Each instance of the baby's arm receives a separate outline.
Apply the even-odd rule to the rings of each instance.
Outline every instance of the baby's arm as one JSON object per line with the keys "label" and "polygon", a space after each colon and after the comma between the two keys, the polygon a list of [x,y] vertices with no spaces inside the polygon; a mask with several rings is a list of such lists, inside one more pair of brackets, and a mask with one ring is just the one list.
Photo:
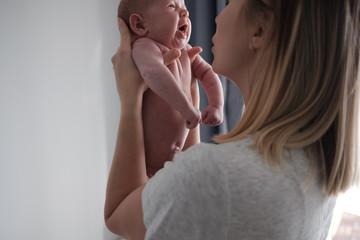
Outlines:
{"label": "baby's arm", "polygon": [[197,126],[201,118],[199,110],[195,108],[182,89],[180,85],[168,68],[164,64],[163,56],[161,51],[157,45],[150,39],[146,38],[142,38],[134,42],[133,46],[132,55],[141,75],[149,88],[162,98],[181,114],[186,120],[186,126],[191,129]]}
{"label": "baby's arm", "polygon": [[224,103],[223,92],[222,86],[218,77],[216,73],[212,69],[212,68],[204,59],[197,55],[192,65],[192,68],[195,76],[201,83],[207,95],[209,101],[209,105],[205,109],[202,114],[202,122],[207,125],[211,126],[215,126],[220,124],[223,120],[223,107]]}

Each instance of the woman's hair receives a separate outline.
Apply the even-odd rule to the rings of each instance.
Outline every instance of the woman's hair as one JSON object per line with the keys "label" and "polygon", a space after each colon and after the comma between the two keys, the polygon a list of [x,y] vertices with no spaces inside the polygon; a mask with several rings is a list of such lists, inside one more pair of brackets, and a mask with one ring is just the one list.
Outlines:
{"label": "woman's hair", "polygon": [[299,148],[305,148],[309,150],[313,167],[320,160],[320,166],[323,172],[327,195],[335,195],[346,190],[357,181],[358,161],[357,155],[358,143],[358,129],[359,99],[360,5],[359,0],[247,0],[247,18],[249,22],[255,17],[261,17],[273,23],[268,26],[265,44],[256,54],[260,54],[254,84],[251,88],[251,95],[242,118],[234,129],[230,133],[213,138],[220,143],[234,141],[250,136],[254,139],[254,146],[264,157],[265,161],[271,165],[282,164],[283,160],[284,149]]}

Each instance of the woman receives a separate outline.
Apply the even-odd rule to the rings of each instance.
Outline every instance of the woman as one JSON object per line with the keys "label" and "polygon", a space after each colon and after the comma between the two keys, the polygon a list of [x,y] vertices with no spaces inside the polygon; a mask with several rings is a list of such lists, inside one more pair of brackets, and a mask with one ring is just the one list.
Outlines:
{"label": "woman", "polygon": [[246,109],[239,123],[230,133],[214,138],[219,144],[198,144],[177,155],[173,163],[168,163],[149,182],[146,176],[141,114],[142,95],[146,89],[131,59],[129,33],[121,20],[120,24],[122,42],[118,51],[112,59],[121,103],[121,116],[116,147],[108,184],[105,208],[105,220],[108,228],[113,232],[130,239],[153,239],[326,239],[336,195],[348,189],[358,178],[357,142],[359,62],[359,27],[360,5],[359,0],[314,1],[308,0],[230,0],[228,5],[216,19],[217,31],[213,39],[214,71],[232,80],[240,89],[244,98]]}

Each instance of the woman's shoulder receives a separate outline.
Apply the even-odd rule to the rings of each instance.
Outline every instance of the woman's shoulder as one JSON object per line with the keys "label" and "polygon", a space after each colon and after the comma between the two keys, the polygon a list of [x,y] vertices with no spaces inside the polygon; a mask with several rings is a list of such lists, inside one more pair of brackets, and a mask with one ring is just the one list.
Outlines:
{"label": "woman's shoulder", "polygon": [[[202,143],[196,145],[183,152],[176,155],[174,161],[165,163],[164,168],[158,171],[150,181],[154,183],[157,182],[173,182],[174,185],[180,185],[183,189],[196,188],[205,182],[209,185],[217,186],[224,193],[238,193],[237,189],[241,189],[241,197],[243,193],[255,194],[253,187],[256,186],[262,191],[256,192],[261,195],[290,191],[297,197],[301,196],[305,190],[307,177],[311,175],[309,162],[304,150],[300,149],[290,151],[289,158],[283,166],[272,166],[266,163],[261,154],[252,148],[253,143],[250,137],[242,140],[234,142],[220,144]],[[169,191],[174,186],[168,183]],[[317,179],[317,175],[313,178]]]}
{"label": "woman's shoulder", "polygon": [[221,155],[225,158],[230,158],[236,155],[241,158],[241,156],[237,155],[239,152],[243,153],[242,156],[246,155],[252,155],[257,153],[251,148],[253,141],[249,138],[244,138],[244,139],[237,141],[226,143],[219,144],[209,143],[201,143],[193,146],[186,151],[181,153],[185,155],[189,154],[193,154],[199,156],[198,160],[201,161],[201,157],[212,156],[211,158],[216,158],[216,156]]}
{"label": "woman's shoulder", "polygon": [[190,184],[197,182],[201,183],[205,181],[223,188],[223,191],[229,191],[228,187],[239,184],[237,182],[241,182],[245,185],[253,179],[255,181],[261,181],[266,182],[275,175],[279,176],[280,169],[273,169],[267,165],[260,154],[252,148],[252,141],[249,137],[239,141],[219,144],[207,143],[200,143],[176,155],[174,161],[165,163],[164,171],[159,171],[160,174],[175,176],[179,179],[181,179]]}
{"label": "woman's shoulder", "polygon": [[[287,192],[290,196],[292,193],[292,199],[301,198],[307,187],[311,177],[310,164],[307,155],[303,149],[295,149],[287,151],[285,156],[288,156],[283,165],[275,166],[269,165],[264,159],[262,155],[253,148],[253,140],[250,138],[246,138],[239,141],[220,144],[200,144],[179,155],[175,162],[181,166],[178,170],[181,172],[188,172],[192,177],[193,181],[201,181],[205,178],[212,182],[220,180],[231,194],[240,195],[242,199],[246,194],[259,195],[259,196],[277,194]],[[319,176],[317,173],[313,178],[313,183],[318,182]],[[254,191],[254,187],[262,191]]]}
{"label": "woman's shoulder", "polygon": [[177,154],[173,162],[169,162],[165,163],[164,168],[158,171],[149,181],[144,188],[142,196],[142,201],[144,217],[144,222],[147,229],[147,236],[149,239],[201,239],[194,237],[197,236],[203,239],[225,239],[230,201],[229,192],[226,180],[226,176],[216,162],[209,158],[216,148],[216,144],[205,144],[201,143],[181,153]]}
{"label": "woman's shoulder", "polygon": [[304,149],[284,150],[285,162],[283,166],[270,166],[264,159],[262,155],[254,147],[254,141],[250,138],[245,138],[240,140],[232,142],[219,144],[207,143],[201,143],[194,146],[183,152],[177,157],[180,161],[184,159],[191,159],[192,162],[196,162],[200,165],[206,165],[210,162],[217,165],[219,164],[223,166],[236,164],[240,167],[258,167],[268,169],[277,169],[284,171],[294,168],[302,168],[308,170],[310,165],[308,157]]}
{"label": "woman's shoulder", "polygon": [[248,164],[255,165],[259,165],[263,166],[265,163],[261,155],[257,151],[252,148],[253,142],[251,138],[244,138],[244,139],[237,141],[226,143],[219,144],[207,143],[201,143],[194,146],[176,156],[175,161],[181,161],[185,160],[184,165],[187,160],[188,164],[202,166],[206,167],[211,164],[222,168],[231,167],[234,163],[240,167],[244,166],[245,168]]}

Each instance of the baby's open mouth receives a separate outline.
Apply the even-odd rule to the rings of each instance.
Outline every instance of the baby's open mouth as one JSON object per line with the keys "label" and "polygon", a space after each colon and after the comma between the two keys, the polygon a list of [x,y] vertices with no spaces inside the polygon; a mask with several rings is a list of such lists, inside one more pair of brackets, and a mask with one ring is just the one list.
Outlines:
{"label": "baby's open mouth", "polygon": [[188,27],[188,26],[189,25],[185,24],[181,26],[180,26],[178,30],[184,33],[186,33],[186,31]]}

